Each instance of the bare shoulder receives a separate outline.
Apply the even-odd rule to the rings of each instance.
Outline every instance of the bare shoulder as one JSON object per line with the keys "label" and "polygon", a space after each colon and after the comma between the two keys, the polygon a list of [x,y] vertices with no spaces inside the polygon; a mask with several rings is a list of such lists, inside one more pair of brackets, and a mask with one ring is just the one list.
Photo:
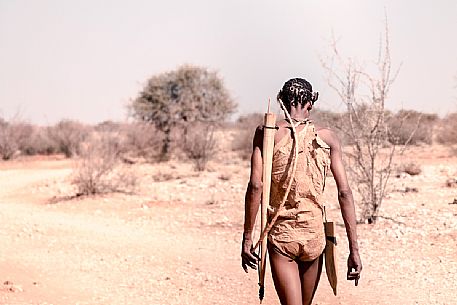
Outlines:
{"label": "bare shoulder", "polygon": [[263,131],[264,125],[262,124],[260,124],[256,127],[255,134],[262,133]]}
{"label": "bare shoulder", "polygon": [[339,149],[341,144],[339,139],[336,133],[331,129],[327,127],[322,126],[318,124],[315,124],[316,131],[319,137],[320,138],[328,145],[329,145],[331,149]]}

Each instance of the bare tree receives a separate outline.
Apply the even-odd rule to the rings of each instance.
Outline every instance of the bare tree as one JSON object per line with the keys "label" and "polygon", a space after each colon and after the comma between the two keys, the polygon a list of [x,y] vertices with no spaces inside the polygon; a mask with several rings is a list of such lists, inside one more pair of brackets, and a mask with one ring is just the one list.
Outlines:
{"label": "bare tree", "polygon": [[[344,133],[348,143],[347,155],[349,164],[349,171],[354,181],[361,200],[360,205],[362,209],[359,222],[375,223],[378,216],[378,212],[388,187],[388,183],[393,169],[392,163],[395,155],[403,150],[405,146],[401,150],[397,149],[398,143],[393,142],[390,134],[388,120],[389,113],[386,109],[386,102],[391,88],[399,72],[399,68],[393,69],[390,51],[388,26],[386,18],[384,33],[380,38],[378,59],[374,64],[373,72],[362,66],[353,58],[343,58],[339,52],[334,39],[332,45],[332,55],[326,59],[322,59],[322,65],[328,74],[327,78],[329,86],[335,91],[346,107],[346,112],[343,116],[342,124],[338,127]],[[414,132],[404,143],[408,144]],[[389,135],[392,143],[389,144]]]}

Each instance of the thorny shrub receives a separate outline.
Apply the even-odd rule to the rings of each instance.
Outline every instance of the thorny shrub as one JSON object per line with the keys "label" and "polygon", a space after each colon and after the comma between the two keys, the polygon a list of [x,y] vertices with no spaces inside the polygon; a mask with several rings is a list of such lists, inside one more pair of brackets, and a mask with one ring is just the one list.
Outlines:
{"label": "thorny shrub", "polygon": [[202,171],[206,169],[206,166],[209,160],[213,158],[216,152],[216,148],[217,140],[214,134],[215,127],[211,125],[202,123],[194,123],[191,127],[186,130],[184,136],[184,140],[182,143],[182,147],[183,151],[186,155],[194,164],[194,168],[198,171]]}
{"label": "thorny shrub", "polygon": [[88,138],[89,134],[89,128],[86,126],[78,122],[70,120],[62,120],[55,125],[48,128],[48,135],[56,144],[58,148],[59,152],[63,153],[68,159],[76,155],[80,154],[82,143]]}
{"label": "thorny shrub", "polygon": [[393,144],[402,145],[408,144],[415,145],[422,143],[431,144],[433,139],[433,129],[438,120],[438,116],[435,114],[429,114],[411,110],[402,110],[390,116],[388,121],[389,135],[389,142]]}
{"label": "thorny shrub", "polygon": [[33,126],[28,134],[20,144],[19,149],[21,152],[21,154],[28,155],[48,155],[59,152],[59,148],[55,142],[50,137],[46,127]]}
{"label": "thorny shrub", "polygon": [[159,130],[149,123],[143,123],[133,123],[122,125],[121,131],[124,136],[123,145],[125,150],[129,156],[143,158],[148,161],[155,161],[159,159],[160,154],[163,143],[163,132]]}
{"label": "thorny shrub", "polygon": [[457,144],[457,113],[450,113],[443,118],[438,125],[438,129],[436,135],[436,141],[441,144],[445,144],[449,145],[450,144],[452,145]]}
{"label": "thorny shrub", "polygon": [[7,160],[11,159],[19,153],[22,145],[26,142],[27,138],[29,138],[31,133],[32,133],[33,127],[29,124],[18,121],[13,120],[8,122],[0,118],[0,159]]}
{"label": "thorny shrub", "polygon": [[77,188],[77,195],[91,195],[115,192],[121,192],[130,193],[134,192],[137,182],[137,178],[129,166],[123,163],[121,159],[121,146],[118,134],[114,134],[101,132],[90,139],[80,150],[80,158],[77,162],[74,171],[72,182]]}

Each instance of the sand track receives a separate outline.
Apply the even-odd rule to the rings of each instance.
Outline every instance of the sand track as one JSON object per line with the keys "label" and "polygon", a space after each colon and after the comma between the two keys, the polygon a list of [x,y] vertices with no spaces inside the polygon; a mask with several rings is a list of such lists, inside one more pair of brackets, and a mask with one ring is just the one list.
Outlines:
{"label": "sand track", "polygon": [[[239,256],[243,209],[243,197],[248,175],[246,163],[220,165],[200,174],[192,173],[189,164],[173,163],[154,165],[139,165],[137,170],[142,176],[141,190],[135,195],[117,194],[48,204],[50,198],[61,195],[71,189],[68,180],[71,162],[63,160],[44,160],[0,163],[0,304],[257,304],[257,273],[252,271],[247,275],[241,270]],[[446,176],[457,172],[456,159],[445,159],[442,163],[424,164],[422,176],[397,178],[396,184],[418,187],[419,193],[394,192],[386,199],[382,211],[383,217],[376,226],[359,225],[359,233],[364,270],[360,286],[356,288],[343,279],[347,246],[339,210],[331,194],[335,191],[333,183],[329,183],[327,199],[331,202],[329,215],[338,223],[340,267],[340,285],[338,298],[333,296],[324,276],[315,299],[316,304],[455,304],[455,288],[457,269],[457,206],[447,204],[457,197],[457,190],[443,187]],[[279,304],[268,273],[265,305]],[[172,172],[171,179],[157,182],[157,174]]]}

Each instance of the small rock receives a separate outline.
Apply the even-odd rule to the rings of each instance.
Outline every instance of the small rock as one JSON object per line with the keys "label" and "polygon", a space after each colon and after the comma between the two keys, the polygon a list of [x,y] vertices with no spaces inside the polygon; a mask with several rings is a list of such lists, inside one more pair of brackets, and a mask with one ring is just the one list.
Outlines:
{"label": "small rock", "polygon": [[410,164],[406,164],[403,169],[404,172],[412,176],[418,175],[422,172],[421,168],[418,164],[414,163],[408,163]]}
{"label": "small rock", "polygon": [[2,284],[8,287],[5,287],[8,292],[22,292],[23,290],[21,286],[19,285],[14,285],[14,283],[10,281],[6,281]]}
{"label": "small rock", "polygon": [[416,192],[418,192],[418,188],[414,187],[406,187],[405,189],[405,193],[412,192],[418,193]]}
{"label": "small rock", "polygon": [[457,178],[450,178],[446,180],[446,186],[449,187],[457,187]]}

